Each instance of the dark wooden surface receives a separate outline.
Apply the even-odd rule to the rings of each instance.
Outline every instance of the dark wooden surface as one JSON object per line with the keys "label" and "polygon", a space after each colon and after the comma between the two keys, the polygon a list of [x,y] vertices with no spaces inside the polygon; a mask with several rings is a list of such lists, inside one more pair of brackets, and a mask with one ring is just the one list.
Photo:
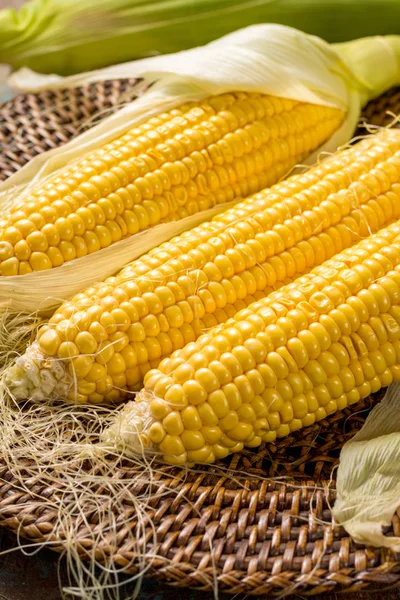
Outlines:
{"label": "dark wooden surface", "polygon": [[[5,552],[15,546],[15,536],[7,531],[0,528],[0,600],[61,600],[58,581],[58,555],[48,550],[42,550],[34,555],[26,556],[21,551]],[[213,600],[213,594],[170,587],[162,585],[155,581],[144,580],[139,596],[139,600]],[[372,592],[356,593],[343,595],[339,593],[311,597],[317,600],[373,600],[400,600],[400,588],[392,589],[383,588]],[[127,587],[117,600],[127,600],[132,597],[133,588]],[[220,595],[220,600],[227,600],[230,596]],[[244,597],[235,596],[235,600],[244,600]],[[299,599],[304,598],[300,595],[291,597]],[[61,565],[61,577],[63,577],[63,569]],[[247,596],[248,600],[253,597]]]}

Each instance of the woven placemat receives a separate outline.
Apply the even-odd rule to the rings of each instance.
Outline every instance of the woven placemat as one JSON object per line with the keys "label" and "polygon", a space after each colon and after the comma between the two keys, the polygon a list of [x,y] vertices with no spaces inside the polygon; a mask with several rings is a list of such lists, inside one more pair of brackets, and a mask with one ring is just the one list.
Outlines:
{"label": "woven placemat", "polygon": [[122,105],[138,96],[147,86],[139,79],[118,79],[98,82],[71,89],[46,90],[38,94],[21,94],[0,106],[0,181],[6,179],[36,155],[59,146],[96,124],[100,119],[110,115]]}
{"label": "woven placemat", "polygon": [[[212,591],[217,584],[221,592],[279,596],[288,594],[315,595],[339,590],[359,591],[368,587],[397,584],[400,580],[400,556],[385,549],[367,548],[355,544],[341,527],[334,526],[330,511],[335,495],[334,468],[338,461],[341,448],[362,426],[371,408],[383,396],[378,394],[355,406],[277,442],[231,456],[220,464],[187,472],[177,467],[161,466],[155,477],[166,492],[155,496],[148,509],[154,528],[145,525],[144,538],[149,539],[148,554],[139,566],[135,561],[135,547],[125,528],[127,522],[134,528],[132,501],[129,497],[121,499],[116,517],[121,529],[116,539],[100,540],[95,547],[98,563],[111,563],[131,574],[148,566],[148,575],[173,585]],[[28,95],[12,100],[3,106],[0,129],[2,138],[0,171],[3,179],[36,153],[64,142],[79,132],[83,124],[104,108],[111,110],[120,102],[121,94],[135,95],[138,83],[130,79],[93,85],[71,92],[63,91],[36,96]],[[34,543],[49,543],[52,549],[62,552],[67,543],[56,527],[57,511],[49,504],[49,499],[59,502],[56,485],[50,486],[38,477],[25,480],[23,490],[0,457],[0,523]],[[400,90],[392,90],[377,101],[369,104],[364,114],[367,121],[381,126],[394,119],[385,112],[400,113]],[[91,506],[74,531],[74,544],[77,552],[85,561],[92,551],[93,536],[88,533],[103,525]],[[400,535],[400,513],[393,518],[387,535]],[[122,462],[115,473],[116,479],[129,477],[129,464]],[[144,490],[137,487],[129,492],[138,495]],[[14,118],[18,119],[18,137],[16,133]],[[154,547],[154,530],[157,542]]]}
{"label": "woven placemat", "polygon": [[[400,87],[395,87],[390,90],[376,99],[369,102],[363,111],[361,121],[372,125],[381,126],[387,126],[393,124],[400,114]],[[365,132],[365,128],[360,127],[359,131],[362,130]]]}

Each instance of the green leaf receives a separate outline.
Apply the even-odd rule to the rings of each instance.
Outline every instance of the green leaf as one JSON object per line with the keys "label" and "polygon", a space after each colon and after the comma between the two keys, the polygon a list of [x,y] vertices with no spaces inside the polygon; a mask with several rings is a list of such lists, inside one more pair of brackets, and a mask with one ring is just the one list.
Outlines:
{"label": "green leaf", "polygon": [[258,23],[275,23],[292,26],[323,38],[331,42],[339,42],[372,35],[397,34],[400,20],[400,2],[395,0],[95,0],[33,0],[18,11],[7,9],[0,12],[0,62],[11,64],[14,69],[25,66],[43,73],[71,74],[157,54],[171,53],[207,43],[239,28]]}

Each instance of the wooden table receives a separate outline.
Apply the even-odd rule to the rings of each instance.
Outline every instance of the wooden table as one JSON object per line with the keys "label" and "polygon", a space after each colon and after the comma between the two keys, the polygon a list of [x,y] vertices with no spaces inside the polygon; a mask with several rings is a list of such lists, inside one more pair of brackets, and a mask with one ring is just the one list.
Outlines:
{"label": "wooden table", "polygon": [[[26,556],[17,550],[11,553],[0,554],[0,600],[61,600],[59,589],[57,569],[59,555],[49,550],[42,550],[32,556]],[[145,580],[139,595],[139,600],[213,600],[213,594],[175,588],[150,580]],[[343,600],[400,600],[400,588],[390,590],[384,589],[377,591],[343,595]],[[0,528],[0,552],[15,547],[15,537],[12,533]],[[342,594],[328,594],[330,595],[313,596],[313,600],[339,600]],[[125,594],[121,594],[120,599],[130,598],[128,586]],[[301,594],[294,596],[292,600],[304,598]],[[61,567],[61,577],[65,576],[65,570]],[[221,599],[227,600],[229,596],[223,595]],[[241,600],[237,595],[234,600]],[[253,597],[247,596],[248,600]]]}

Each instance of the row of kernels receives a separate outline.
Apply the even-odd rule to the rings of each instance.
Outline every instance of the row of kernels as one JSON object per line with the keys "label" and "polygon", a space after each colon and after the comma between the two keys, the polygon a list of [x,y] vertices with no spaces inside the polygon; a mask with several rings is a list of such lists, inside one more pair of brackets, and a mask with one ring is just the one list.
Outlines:
{"label": "row of kernels", "polygon": [[[229,136],[227,136],[226,140],[232,144],[233,146],[234,144],[234,139],[232,136],[232,140]],[[199,154],[196,155],[195,153],[194,158],[198,157],[199,160],[200,158],[200,154]],[[212,159],[210,160],[209,161],[209,165],[210,167],[213,163]],[[249,147],[245,149],[247,150],[245,151],[250,152],[251,150],[251,148]],[[255,131],[253,127],[253,130],[254,136],[256,132]],[[237,136],[238,135],[237,133],[233,134],[233,135]],[[200,169],[200,172],[204,171],[202,170],[204,169]],[[261,122],[260,127],[262,127],[262,123]],[[221,144],[223,143],[221,139]],[[238,155],[241,156],[241,153]],[[194,172],[194,174],[197,170],[197,169]],[[244,131],[246,132],[246,128]],[[187,159],[185,160],[189,160],[191,159]],[[205,164],[204,162],[204,166],[205,168]],[[198,126],[201,127],[201,125]]]}
{"label": "row of kernels", "polygon": [[[332,311],[332,313],[333,317],[328,317],[333,320],[332,321],[331,328],[333,324],[333,330],[336,330],[337,333],[337,327],[335,327],[334,320],[333,316],[334,317],[336,317],[336,312],[338,311]],[[380,291],[380,287],[376,289],[377,294],[378,293],[382,293],[382,291]],[[300,322],[300,324],[304,326],[304,322]],[[315,324],[316,327],[318,327],[318,324]],[[337,335],[337,334],[338,333],[334,334]],[[292,312],[294,311],[289,311]],[[294,312],[296,312],[295,310]]]}
{"label": "row of kernels", "polygon": [[[229,264],[230,266],[228,267],[232,270],[232,262],[226,259],[229,257],[225,257],[224,261],[226,262],[226,266],[227,268]],[[242,268],[244,267],[244,263],[242,266],[242,262],[239,263],[239,269],[237,264],[235,269],[233,269],[233,270],[237,272]],[[337,249],[337,247],[331,247],[333,248],[329,248],[329,254],[333,254]],[[246,247],[246,252],[247,256],[250,252],[251,254],[251,248],[247,249]],[[236,250],[232,252],[236,255],[234,256],[238,255],[239,251],[237,248]],[[204,258],[201,264],[201,265],[205,263],[205,259]],[[289,272],[289,276],[292,276],[291,272],[290,274]],[[254,263],[254,259],[255,258],[251,259]],[[285,275],[282,277],[285,278]],[[262,239],[264,238],[259,238]]]}
{"label": "row of kernels", "polygon": [[[106,221],[104,226],[101,224],[105,218],[104,214],[96,204],[91,204],[89,207],[80,209],[85,212],[85,221],[82,220],[79,214],[73,216],[83,222],[90,229],[93,227],[93,231],[86,231],[74,244],[67,241],[62,241],[58,250],[55,247],[49,258],[45,253],[49,245],[43,232],[35,231],[28,235],[28,243],[25,242],[24,248],[15,247],[16,257],[23,261],[25,254],[29,255],[33,247],[39,246],[42,250],[38,257],[36,252],[29,263],[34,270],[60,266],[64,262],[98,250],[120,240],[126,235],[135,233],[166,218],[168,211],[173,212],[177,207],[165,202],[160,204],[161,208],[164,206],[164,212],[160,211],[156,202],[144,201],[143,206],[132,206],[133,210],[124,211],[118,221],[118,215],[116,221]],[[255,191],[267,183],[263,169],[259,166],[261,173],[260,177],[253,177],[250,182],[243,182],[229,195],[228,192],[220,193],[216,201],[223,202],[232,200],[236,195],[246,195]],[[189,203],[187,214],[193,214],[198,210],[204,210],[214,205],[205,197],[202,206],[195,202]],[[3,266],[4,275],[17,275],[19,265],[15,260],[10,260]],[[3,261],[13,257],[8,255],[12,250],[10,242],[3,244],[2,253],[4,255]],[[270,174],[269,177],[282,175],[290,167],[290,163],[277,166],[279,172]],[[187,194],[184,187],[176,188],[175,195],[181,190],[183,195],[178,204],[187,203]],[[19,226],[25,222],[23,220],[17,221],[16,225]],[[32,239],[31,245],[29,245],[29,235]],[[71,234],[74,235],[73,229],[69,230]],[[92,219],[91,213],[96,213]],[[220,183],[216,181],[217,188]],[[209,190],[206,185],[205,191]],[[100,215],[96,217],[97,211]],[[100,224],[96,225],[97,220]]]}
{"label": "row of kernels", "polygon": [[[9,227],[4,230],[4,241],[0,242],[1,271],[3,275],[18,275],[18,262],[23,262],[30,267],[30,270],[41,270],[59,266],[66,262],[97,251],[118,241],[134,228],[135,232],[139,230],[140,222],[144,219],[144,214],[139,214],[139,220],[133,211],[127,211],[126,215],[115,221],[106,221],[104,225],[94,226],[93,231],[84,231],[82,236],[73,235],[72,240],[68,241],[60,238],[56,246],[50,245],[43,231],[34,231],[27,236],[26,240],[21,239],[13,246],[7,239],[11,237],[16,237],[12,231],[17,227]],[[50,229],[46,233],[56,241]],[[142,225],[148,224],[147,217]],[[146,210],[142,208],[141,211],[135,210],[141,213]],[[16,226],[23,222],[17,221]],[[78,214],[74,217],[80,218]]]}
{"label": "row of kernels", "polygon": [[[317,399],[319,407],[315,420],[319,420],[332,413],[358,401],[377,391],[383,387],[387,387],[391,382],[400,376],[400,371],[398,364],[394,364],[395,352],[392,344],[387,343],[382,346],[382,352],[376,349],[360,360],[349,361],[349,367],[342,368],[335,377],[328,377],[324,384],[317,380],[318,385],[314,389],[314,394]],[[293,422],[288,423],[290,431],[297,429],[297,424]],[[303,426],[311,424],[311,416],[309,412],[307,421],[303,420]],[[384,362],[387,355],[391,359],[389,363]],[[278,437],[282,436],[282,431],[277,433]],[[295,400],[292,405],[295,406]]]}
{"label": "row of kernels", "polygon": [[[143,143],[146,139],[148,144],[152,145],[167,139],[176,134],[181,132],[185,127],[192,127],[208,118],[216,112],[209,103],[206,102],[196,106],[192,102],[173,109],[167,113],[162,113],[150,119],[143,124],[131,129],[127,134],[127,140],[122,136],[120,146],[124,148],[124,143],[130,139],[140,138]],[[224,95],[220,97],[222,106],[229,106],[230,103],[235,101],[235,97],[231,95]]]}
{"label": "row of kernels", "polygon": [[[91,354],[96,356],[96,360],[106,365],[113,359],[115,352],[120,352],[129,344],[134,344],[133,359],[131,356],[129,366],[146,363],[150,360],[156,360],[198,337],[202,331],[212,327],[220,322],[224,322],[238,310],[254,301],[256,297],[250,296],[243,301],[238,301],[233,305],[227,305],[223,311],[208,315],[202,314],[202,319],[197,318],[193,326],[182,322],[180,303],[165,310],[168,314],[159,316],[164,318],[164,332],[160,332],[160,322],[154,314],[149,314],[136,323],[131,323],[127,314],[122,308],[118,308],[118,301],[111,296],[107,296],[102,299],[108,302],[109,314],[97,305],[98,311],[92,311],[93,317],[100,320],[85,323],[89,331],[80,331],[73,321],[66,319],[51,319],[54,329],[48,329],[42,328],[39,340],[42,350],[48,355],[66,359],[81,354]],[[74,313],[73,320],[77,316],[82,318],[82,314]],[[174,310],[173,314],[169,314],[167,310]],[[194,320],[191,313],[190,321]],[[123,302],[119,307],[125,307]],[[110,369],[114,368],[111,364]]]}
{"label": "row of kernels", "polygon": [[[234,211],[242,208],[252,213],[256,205],[255,201],[263,203],[259,206],[260,210],[272,205],[272,200],[268,197],[273,196],[273,190],[277,189],[278,193],[282,189],[283,196],[287,197],[292,195],[294,188],[297,192],[312,185],[320,185],[319,176],[312,177],[314,170],[301,176],[294,176],[288,183],[284,182],[276,185],[270,193],[257,194],[251,201],[244,201],[232,209],[214,218],[212,225],[214,226],[220,222],[225,223],[230,218],[237,221]],[[355,148],[346,152],[341,155],[341,162],[329,160],[324,161],[318,168],[325,177],[330,178],[329,174],[334,172],[345,166],[350,171],[352,167],[351,163],[352,151],[354,154]],[[164,244],[160,247],[160,251],[163,251],[165,247],[177,244],[183,245],[183,250],[187,252],[187,245],[185,248],[186,240],[190,234],[189,232],[178,238],[174,239],[169,243]],[[199,234],[203,232],[202,226],[192,233],[197,234],[192,238],[195,243]],[[149,255],[157,254],[158,249],[149,252]],[[139,273],[141,261],[136,261]],[[326,197],[330,188],[327,190],[323,188]],[[211,224],[205,224],[205,228]],[[317,183],[312,183],[314,179]],[[286,198],[286,202],[290,201]]]}
{"label": "row of kernels", "polygon": [[127,145],[131,154],[138,155],[153,149],[160,144],[183,132],[185,128],[192,127],[208,119],[215,113],[211,106],[206,102],[199,106],[195,106],[188,104],[175,109],[167,113],[164,113],[152,118],[144,124],[131,129],[125,135],[120,138],[119,152],[123,152]]}

